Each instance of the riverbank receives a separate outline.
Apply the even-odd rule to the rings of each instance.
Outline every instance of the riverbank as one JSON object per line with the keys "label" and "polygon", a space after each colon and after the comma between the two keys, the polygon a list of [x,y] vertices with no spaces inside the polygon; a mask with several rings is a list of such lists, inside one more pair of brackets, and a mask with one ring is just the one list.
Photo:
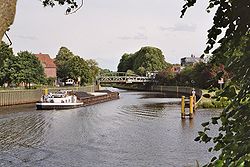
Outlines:
{"label": "riverbank", "polygon": [[197,107],[200,108],[225,108],[230,103],[226,97],[218,97],[218,94],[222,91],[218,91],[210,92],[207,90],[202,90],[202,96],[199,102],[197,103]]}
{"label": "riverbank", "polygon": [[[192,95],[193,88],[192,87],[176,86],[172,86],[154,85],[139,85],[135,84],[131,85],[121,85],[115,84],[117,85],[112,85],[115,87],[121,89],[131,90],[142,91],[158,92],[165,93],[166,97],[175,98],[180,98],[183,96],[184,96],[188,97]],[[199,100],[202,95],[202,91],[199,89],[195,88],[195,93],[197,97],[197,101]]]}
{"label": "riverbank", "polygon": [[[179,97],[184,96],[188,97],[193,94],[192,93],[193,88],[189,87],[177,86],[172,86],[152,85],[138,85],[134,84],[136,85],[114,85],[114,87],[122,89],[142,91],[150,91],[161,92],[166,93],[167,97],[171,97],[175,98],[176,97],[181,98]],[[197,88],[195,88],[195,92],[197,97],[197,101],[196,106],[198,108],[222,108],[226,107],[229,103],[229,102],[226,97],[222,97],[218,98],[218,95],[222,92],[219,90],[212,92],[207,91],[209,90],[201,90]]]}
{"label": "riverbank", "polygon": [[[44,89],[36,89],[32,90],[1,90],[0,93],[0,106],[9,106],[14,105],[25,104],[34,103],[40,100],[41,96],[43,95]],[[88,85],[90,86],[80,87],[68,87],[52,88],[48,88],[48,91],[51,92],[55,92],[59,90],[63,90],[68,89],[66,90],[80,91],[91,92],[98,91],[99,89],[99,87],[95,85]]]}

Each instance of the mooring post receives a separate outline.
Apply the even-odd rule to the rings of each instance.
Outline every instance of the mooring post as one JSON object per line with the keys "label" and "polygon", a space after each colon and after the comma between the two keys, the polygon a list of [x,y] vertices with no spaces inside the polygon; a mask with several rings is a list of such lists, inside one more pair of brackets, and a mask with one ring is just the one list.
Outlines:
{"label": "mooring post", "polygon": [[190,96],[190,105],[189,114],[189,118],[192,119],[193,118],[193,114],[194,100],[194,96]]}
{"label": "mooring post", "polygon": [[48,88],[45,88],[44,91],[44,95],[48,95]]}
{"label": "mooring post", "polygon": [[193,98],[194,98],[193,101],[194,107],[193,105],[194,111],[195,113],[196,109],[196,95],[194,95]]}
{"label": "mooring post", "polygon": [[185,119],[185,96],[182,96],[181,105],[181,118],[184,119]]}
{"label": "mooring post", "polygon": [[193,109],[195,112],[196,108],[196,93],[195,88],[192,89],[193,103]]}

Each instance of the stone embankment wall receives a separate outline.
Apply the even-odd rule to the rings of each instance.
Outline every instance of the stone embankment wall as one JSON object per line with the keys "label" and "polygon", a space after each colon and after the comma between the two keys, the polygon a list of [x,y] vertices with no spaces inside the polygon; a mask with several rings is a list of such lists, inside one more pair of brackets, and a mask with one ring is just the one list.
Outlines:
{"label": "stone embankment wall", "polygon": [[[159,85],[145,86],[139,85],[141,86],[135,85],[115,85],[115,87],[124,89],[133,90],[147,91],[160,92],[164,93],[170,97],[179,97],[184,96],[188,97],[192,95],[192,91],[193,89],[192,87],[176,86],[163,86]],[[195,92],[197,97],[197,101],[202,95],[202,91],[199,89],[195,88]]]}
{"label": "stone embankment wall", "polygon": [[[0,106],[5,106],[21,104],[36,103],[34,102],[39,101],[43,93],[43,89],[37,89],[35,90],[4,90],[0,91]],[[60,88],[48,88],[49,92],[55,92],[59,90],[67,89],[76,91],[80,91],[93,92],[98,89],[96,86],[92,85],[90,86],[80,87]]]}
{"label": "stone embankment wall", "polygon": [[[168,92],[175,94],[175,97],[180,97],[184,95],[185,96],[191,96],[192,94],[192,92],[193,88],[191,87],[175,86],[151,86],[151,91]],[[195,93],[197,97],[198,95],[199,99],[202,95],[202,91],[199,89],[195,88]]]}
{"label": "stone embankment wall", "polygon": [[9,91],[5,90],[7,91],[0,91],[0,106],[14,105],[18,104],[22,104],[31,103],[35,102],[40,99],[42,94],[42,90],[7,90]]}

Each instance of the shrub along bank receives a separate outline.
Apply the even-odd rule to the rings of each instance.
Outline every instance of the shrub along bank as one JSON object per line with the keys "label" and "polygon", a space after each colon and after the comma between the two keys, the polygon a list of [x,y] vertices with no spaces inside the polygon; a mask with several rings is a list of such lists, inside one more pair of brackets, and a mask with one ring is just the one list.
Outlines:
{"label": "shrub along bank", "polygon": [[208,92],[207,90],[203,90],[202,92],[202,96],[200,100],[197,105],[198,105],[198,108],[225,108],[230,102],[227,97],[222,97],[220,96],[221,92],[222,91],[218,90],[213,92]]}

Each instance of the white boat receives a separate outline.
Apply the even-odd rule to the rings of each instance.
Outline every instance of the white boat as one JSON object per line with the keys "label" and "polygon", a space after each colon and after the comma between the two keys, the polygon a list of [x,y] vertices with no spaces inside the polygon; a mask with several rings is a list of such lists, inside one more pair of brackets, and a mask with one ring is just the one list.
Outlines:
{"label": "white boat", "polygon": [[36,106],[38,110],[42,110],[57,109],[64,109],[80,107],[83,105],[83,102],[79,102],[77,99],[77,98],[71,91],[63,90],[65,91],[60,91],[56,93],[49,93],[48,95],[44,95],[42,96],[40,101],[36,103]]}

